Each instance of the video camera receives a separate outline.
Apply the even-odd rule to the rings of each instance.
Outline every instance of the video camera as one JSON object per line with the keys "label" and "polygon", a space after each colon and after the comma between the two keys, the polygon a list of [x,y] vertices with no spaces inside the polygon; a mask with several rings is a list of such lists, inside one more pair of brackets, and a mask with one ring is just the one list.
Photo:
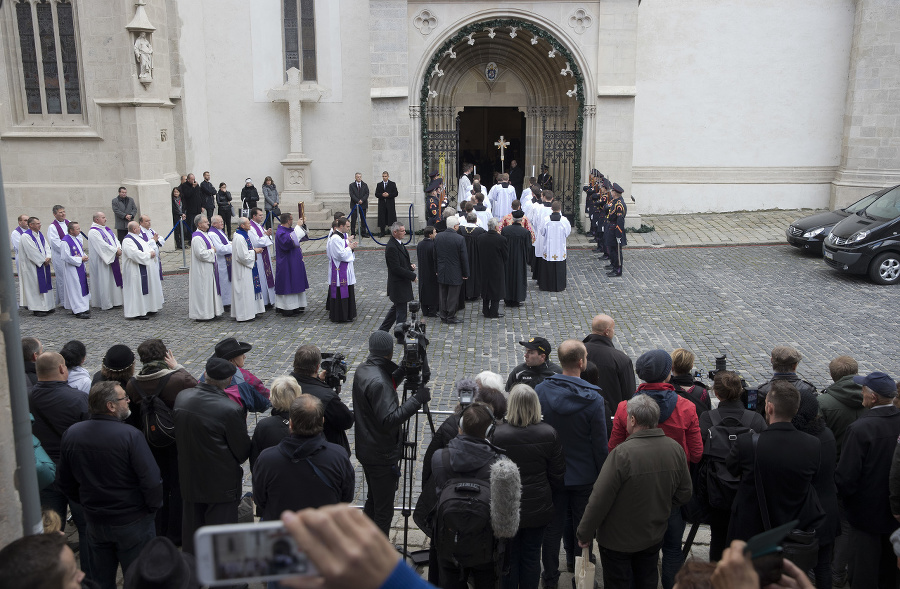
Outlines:
{"label": "video camera", "polygon": [[458,399],[460,405],[462,409],[464,409],[473,403],[476,392],[475,388],[469,388],[463,387],[457,389]]}
{"label": "video camera", "polygon": [[430,376],[425,351],[429,342],[426,336],[426,325],[418,316],[420,305],[418,301],[410,301],[407,308],[408,314],[407,321],[396,325],[394,329],[394,336],[398,344],[403,347],[403,355],[399,363],[405,374],[408,384],[413,384],[421,374],[423,384],[427,383]]}
{"label": "video camera", "polygon": [[[752,411],[757,411],[757,406],[758,390],[750,388],[741,376],[741,383],[743,391],[741,395],[741,400],[745,408]],[[722,354],[715,357],[715,369],[708,372],[708,378],[713,382],[716,375],[720,372],[728,370],[727,365],[727,354]],[[700,376],[699,370],[695,376]]]}
{"label": "video camera", "polygon": [[348,367],[343,354],[339,353],[323,353],[320,367],[325,374],[324,381],[327,386],[331,388],[339,391],[342,383],[346,382]]}

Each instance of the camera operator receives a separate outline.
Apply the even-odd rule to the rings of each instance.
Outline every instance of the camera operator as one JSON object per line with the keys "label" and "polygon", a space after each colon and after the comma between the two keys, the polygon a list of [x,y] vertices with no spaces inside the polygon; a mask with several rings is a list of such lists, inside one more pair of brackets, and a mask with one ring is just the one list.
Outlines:
{"label": "camera operator", "polygon": [[432,398],[430,391],[423,385],[401,405],[395,387],[394,374],[399,368],[392,360],[394,338],[388,333],[380,330],[372,333],[369,339],[369,356],[356,370],[353,381],[352,394],[356,418],[355,441],[357,457],[362,466],[369,491],[363,511],[388,536],[393,515],[394,498],[400,475],[399,463],[403,453],[402,425]]}
{"label": "camera operator", "polygon": [[325,382],[327,374],[321,370],[322,356],[320,351],[315,345],[304,345],[299,347],[295,353],[291,375],[297,380],[303,394],[308,394],[318,398],[324,407],[324,434],[326,441],[339,445],[345,448],[349,457],[351,451],[346,431],[352,427],[354,422],[354,414],[341,400],[337,390]]}

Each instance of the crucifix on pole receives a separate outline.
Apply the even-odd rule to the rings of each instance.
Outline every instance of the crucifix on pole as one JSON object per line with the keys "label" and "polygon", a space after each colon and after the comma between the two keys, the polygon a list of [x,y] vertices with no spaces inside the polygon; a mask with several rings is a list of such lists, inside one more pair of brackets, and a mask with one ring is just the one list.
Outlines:
{"label": "crucifix on pole", "polygon": [[498,141],[493,144],[497,146],[500,151],[501,167],[501,173],[504,172],[505,148],[510,147],[510,142],[506,141],[503,135],[501,135]]}

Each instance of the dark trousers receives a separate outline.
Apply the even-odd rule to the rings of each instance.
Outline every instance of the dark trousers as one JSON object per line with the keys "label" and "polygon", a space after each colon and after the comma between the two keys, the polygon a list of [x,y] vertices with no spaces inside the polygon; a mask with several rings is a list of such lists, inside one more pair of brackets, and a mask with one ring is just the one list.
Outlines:
{"label": "dark trousers", "polygon": [[177,450],[174,445],[167,448],[150,448],[153,454],[161,473],[163,489],[163,504],[156,514],[156,535],[166,537],[173,542],[176,546],[180,546],[182,541],[182,527],[183,509],[177,458]]}
{"label": "dark trousers", "polygon": [[[560,543],[562,539],[567,513],[571,509],[573,522],[580,522],[592,490],[592,485],[571,486],[553,495],[554,517],[544,530],[542,549],[543,578],[545,586],[556,584],[560,575],[559,564]],[[566,539],[566,544],[574,549],[577,545],[574,537]],[[567,560],[574,562],[575,554],[567,555]]]}
{"label": "dark trousers", "polygon": [[64,528],[67,517],[67,509],[71,511],[73,521],[79,534],[79,556],[81,569],[89,579],[93,579],[93,572],[91,568],[90,545],[87,539],[87,528],[82,505],[71,501],[59,490],[55,482],[39,492],[40,501],[42,508],[54,510],[59,516]]}
{"label": "dark trousers", "polygon": [[831,564],[833,553],[834,543],[825,544],[820,546],[818,554],[818,561],[814,568],[816,589],[832,589],[833,581]]}
{"label": "dark trousers", "polygon": [[156,536],[154,515],[148,514],[126,525],[111,525],[92,522],[87,523],[93,579],[102,589],[116,589],[117,570],[120,564],[124,574],[146,545]]}
{"label": "dark trousers", "polygon": [[486,317],[499,317],[499,299],[495,299],[491,300],[487,299],[483,299],[483,315]]}
{"label": "dark trousers", "polygon": [[732,511],[710,508],[709,513],[710,525],[710,535],[709,556],[710,562],[720,561],[723,550],[728,546],[727,541],[727,535]]}
{"label": "dark trousers", "polygon": [[545,526],[534,528],[520,528],[516,535],[507,544],[506,553],[508,557],[508,573],[501,578],[501,589],[537,589],[540,581],[540,558]]}
{"label": "dark trousers", "polygon": [[400,323],[405,323],[407,316],[407,302],[401,303],[393,303],[380,327],[378,329],[382,331],[391,332],[394,325]]}
{"label": "dark trousers", "polygon": [[615,238],[616,229],[614,227],[606,232],[606,252],[609,256],[610,263],[616,271],[616,272],[621,273],[623,264],[621,248],[621,244]]}
{"label": "dark trousers", "polygon": [[221,208],[218,214],[222,217],[226,230],[226,235],[230,237],[231,235],[231,226],[232,214],[229,208],[225,213]]}
{"label": "dark trousers", "polygon": [[834,573],[846,575],[851,556],[852,548],[850,544],[851,527],[846,518],[846,513],[843,505],[839,502],[839,515],[841,530],[841,534],[835,538],[833,559],[832,566]]}
{"label": "dark trousers", "polygon": [[468,589],[469,585],[467,581],[471,580],[475,589],[494,589],[497,581],[495,567],[493,562],[476,567],[460,568],[448,562],[441,562],[439,575],[440,581],[439,587],[442,589]]}
{"label": "dark trousers", "polygon": [[238,523],[238,508],[240,500],[230,502],[220,503],[203,503],[183,502],[182,549],[185,553],[195,554],[194,541],[194,533],[201,527],[207,525],[232,524]]}
{"label": "dark trousers", "polygon": [[850,545],[850,589],[895,589],[897,580],[897,560],[890,541],[890,534],[878,534],[866,532],[851,526]]}
{"label": "dark trousers", "polygon": [[122,242],[128,234],[128,230],[126,229],[116,229],[117,236],[120,242]]}
{"label": "dark trousers", "polygon": [[455,319],[459,303],[461,285],[453,285],[438,283],[439,295],[439,317],[443,320]]}
{"label": "dark trousers", "polygon": [[394,502],[399,480],[400,472],[398,465],[384,465],[362,464],[363,471],[365,476],[368,494],[364,506],[364,512],[383,532],[387,536],[389,534],[394,512]]}
{"label": "dark trousers", "polygon": [[661,543],[642,551],[627,553],[615,551],[600,547],[600,556],[603,573],[603,583],[606,588],[656,589],[658,585],[657,561]]}
{"label": "dark trousers", "polygon": [[357,235],[356,226],[357,228],[357,219],[360,215],[363,219],[360,223],[360,234],[365,232],[364,226],[367,206],[360,203],[360,207],[354,208],[355,205],[351,204],[352,213],[350,213],[351,228],[350,235]]}
{"label": "dark trousers", "polygon": [[683,564],[682,543],[685,526],[680,507],[674,507],[671,512],[662,545],[661,579],[663,589],[673,589],[675,576]]}

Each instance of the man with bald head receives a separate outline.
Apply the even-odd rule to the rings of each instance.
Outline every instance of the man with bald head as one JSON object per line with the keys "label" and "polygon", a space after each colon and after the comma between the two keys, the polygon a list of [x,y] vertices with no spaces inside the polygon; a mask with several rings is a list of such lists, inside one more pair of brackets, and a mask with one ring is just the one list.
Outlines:
{"label": "man with bald head", "polygon": [[105,310],[123,305],[122,278],[120,260],[122,253],[121,245],[117,236],[107,225],[107,218],[104,212],[100,211],[93,215],[93,223],[88,231],[90,284],[91,306]]}
{"label": "man with bald head", "polygon": [[609,315],[601,314],[593,318],[591,332],[583,341],[587,350],[587,359],[597,365],[600,375],[599,385],[611,407],[617,407],[620,402],[631,398],[636,390],[635,374],[632,360],[623,352],[615,348],[612,340],[615,336],[615,321]]}
{"label": "man with bald head", "polygon": [[145,320],[160,310],[162,306],[161,288],[158,288],[158,269],[155,263],[157,255],[156,248],[143,240],[141,234],[141,227],[137,221],[130,221],[127,226],[128,233],[122,242],[123,258],[123,279],[124,313],[125,317]]}

